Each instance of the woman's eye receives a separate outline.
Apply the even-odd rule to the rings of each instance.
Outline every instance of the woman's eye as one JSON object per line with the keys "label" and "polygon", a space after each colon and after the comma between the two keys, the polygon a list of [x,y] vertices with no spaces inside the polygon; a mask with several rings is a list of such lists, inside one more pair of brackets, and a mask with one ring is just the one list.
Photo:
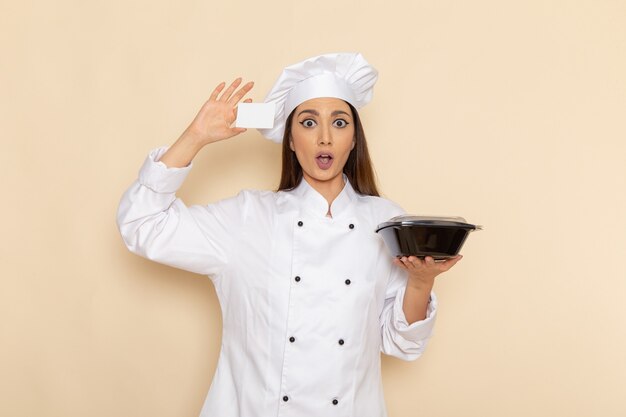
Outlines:
{"label": "woman's eye", "polygon": [[333,124],[335,127],[342,128],[346,127],[348,124],[349,123],[342,119],[336,119]]}
{"label": "woman's eye", "polygon": [[306,119],[303,121],[299,123],[305,127],[310,128],[316,126],[316,122],[314,120],[310,119]]}

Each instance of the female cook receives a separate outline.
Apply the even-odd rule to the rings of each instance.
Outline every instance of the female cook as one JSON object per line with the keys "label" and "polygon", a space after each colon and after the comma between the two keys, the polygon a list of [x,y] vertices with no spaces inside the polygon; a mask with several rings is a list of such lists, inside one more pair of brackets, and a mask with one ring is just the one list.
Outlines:
{"label": "female cook", "polygon": [[283,144],[281,183],[278,192],[243,190],[237,196],[204,206],[186,206],[175,194],[192,167],[191,160],[205,145],[237,135],[246,129],[231,127],[236,117],[236,106],[254,85],[237,79],[227,88],[220,83],[187,129],[171,147],[152,150],[139,173],[139,178],[121,198],[117,220],[123,238],[130,251],[158,262],[209,276],[214,284],[223,316],[223,335],[218,365],[200,416],[241,417],[261,416],[318,417],[386,417],[380,369],[380,351],[404,360],[414,360],[423,352],[435,321],[436,299],[431,291],[435,276],[451,268],[461,257],[442,262],[413,258],[393,259],[375,231],[377,225],[403,212],[399,205],[378,196],[363,129],[356,109],[369,102],[378,73],[357,52],[317,56],[286,68],[265,100],[276,104],[274,128],[261,130],[266,137]]}

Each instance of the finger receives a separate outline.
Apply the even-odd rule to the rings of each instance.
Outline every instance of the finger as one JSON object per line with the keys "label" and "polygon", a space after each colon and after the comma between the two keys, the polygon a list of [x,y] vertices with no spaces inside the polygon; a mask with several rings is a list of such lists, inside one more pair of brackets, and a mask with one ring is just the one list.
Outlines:
{"label": "finger", "polygon": [[209,100],[211,101],[215,101],[220,92],[222,91],[225,86],[225,82],[221,82],[214,90],[210,96]]}
{"label": "finger", "polygon": [[410,256],[408,259],[411,263],[413,267],[420,268],[424,266],[424,264],[423,260],[416,256]]}
{"label": "finger", "polygon": [[[235,107],[234,111],[235,119],[237,118],[238,108],[239,107]],[[249,98],[245,100],[244,99],[243,103],[251,103],[252,101],[253,100]]]}
{"label": "finger", "polygon": [[431,256],[426,256],[424,260],[424,262],[425,266],[430,267],[434,266],[435,265],[435,261],[434,258],[430,257]]}
{"label": "finger", "polygon": [[245,128],[232,128],[231,131],[233,134],[233,136],[247,131],[247,129]]}
{"label": "finger", "polygon": [[454,257],[449,259],[442,263],[441,264],[442,271],[446,271],[453,267],[456,263],[462,259],[462,255],[458,255]]}
{"label": "finger", "polygon": [[229,104],[235,105],[251,90],[254,85],[254,82],[248,82],[235,93],[228,101]]}
{"label": "finger", "polygon": [[403,256],[405,257],[400,258],[401,262],[405,265],[406,268],[411,269],[415,268],[415,265],[411,258],[417,259],[419,262],[419,259],[413,257],[409,257]]}
{"label": "finger", "polygon": [[233,93],[236,89],[241,83],[243,78],[239,77],[237,78],[236,78],[224,92],[219,99],[220,101],[227,102]]}

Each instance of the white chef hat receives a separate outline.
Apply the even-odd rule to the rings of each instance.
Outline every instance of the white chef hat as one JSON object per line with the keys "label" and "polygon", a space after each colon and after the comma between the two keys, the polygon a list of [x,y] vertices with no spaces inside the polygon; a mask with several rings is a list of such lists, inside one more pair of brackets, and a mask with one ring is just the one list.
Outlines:
{"label": "white chef hat", "polygon": [[328,97],[339,98],[349,103],[358,109],[369,103],[373,94],[373,87],[376,82],[378,73],[364,58],[360,53],[333,53],[313,57],[285,68],[266,97],[264,101],[275,105],[274,128],[258,129],[263,136],[278,143],[282,142],[287,117],[298,105],[313,98]]}

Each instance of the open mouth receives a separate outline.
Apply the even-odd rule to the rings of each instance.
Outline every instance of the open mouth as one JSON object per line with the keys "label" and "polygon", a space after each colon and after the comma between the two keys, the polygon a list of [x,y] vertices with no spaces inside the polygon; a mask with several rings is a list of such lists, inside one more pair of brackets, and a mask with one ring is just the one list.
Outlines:
{"label": "open mouth", "polygon": [[332,165],[333,159],[334,159],[332,154],[327,152],[321,152],[316,155],[316,161],[318,165],[321,169],[327,169]]}

